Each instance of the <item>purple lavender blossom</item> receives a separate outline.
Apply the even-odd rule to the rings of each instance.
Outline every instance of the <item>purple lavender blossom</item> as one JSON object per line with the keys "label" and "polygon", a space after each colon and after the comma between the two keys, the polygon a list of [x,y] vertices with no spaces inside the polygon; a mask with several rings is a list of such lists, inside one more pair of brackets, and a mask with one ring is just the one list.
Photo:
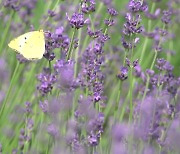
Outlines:
{"label": "purple lavender blossom", "polygon": [[122,81],[126,80],[128,77],[128,68],[127,67],[123,67],[123,65],[120,69],[120,71],[117,75],[118,78]]}
{"label": "purple lavender blossom", "polygon": [[88,35],[93,38],[97,38],[102,32],[102,29],[95,31],[95,32],[91,30],[89,26],[88,25],[87,31]]}
{"label": "purple lavender blossom", "polygon": [[143,27],[141,26],[139,26],[141,20],[141,16],[139,14],[137,15],[136,16],[134,20],[132,14],[128,13],[127,12],[126,19],[127,20],[125,24],[124,23],[123,34],[129,36],[131,36],[129,35],[134,34],[141,33],[143,31]]}
{"label": "purple lavender blossom", "polygon": [[40,83],[37,87],[37,88],[39,91],[43,96],[49,93],[53,88],[53,84],[54,84],[56,80],[55,75],[51,74],[49,68],[44,68],[44,72],[39,74],[37,77],[40,82]]}
{"label": "purple lavender blossom", "polygon": [[50,17],[52,17],[56,16],[56,13],[54,11],[50,10],[48,10],[48,13]]}
{"label": "purple lavender blossom", "polygon": [[163,13],[163,15],[161,19],[163,23],[168,24],[171,22],[171,18],[172,12],[169,10],[164,10]]}
{"label": "purple lavender blossom", "polygon": [[52,123],[50,124],[49,124],[47,128],[47,132],[53,137],[56,138],[54,137],[58,137],[59,133],[59,131],[56,125]]}
{"label": "purple lavender blossom", "polygon": [[105,5],[109,6],[113,5],[111,4],[112,2],[112,0],[102,0],[102,1]]}
{"label": "purple lavender blossom", "polygon": [[100,39],[99,41],[102,43],[96,42],[93,48],[91,46],[87,48],[83,55],[82,62],[82,70],[80,73],[79,77],[80,83],[82,87],[86,87],[87,86],[90,92],[91,91],[93,94],[94,100],[95,102],[99,102],[103,97],[102,98],[103,90],[103,84],[104,76],[101,71],[100,68],[104,60],[103,56],[102,55],[103,51],[102,49],[104,41],[105,40]]}
{"label": "purple lavender blossom", "polygon": [[111,132],[112,136],[112,148],[111,150],[112,154],[118,154],[116,153],[122,154],[126,154],[127,152],[127,146],[126,142],[127,138],[128,137],[130,133],[130,129],[128,125],[124,123],[122,124],[117,124],[114,126],[113,127]]}
{"label": "purple lavender blossom", "polygon": [[26,110],[27,115],[28,114],[32,112],[32,104],[30,102],[26,102],[25,104],[26,108],[25,107]]}
{"label": "purple lavender blossom", "polygon": [[39,102],[39,106],[44,113],[47,113],[49,110],[49,105],[47,100],[43,101],[44,102],[41,101]]}
{"label": "purple lavender blossom", "polygon": [[87,116],[89,119],[95,116],[93,115],[96,115],[96,111],[93,106],[92,101],[93,101],[92,97],[85,98],[82,96],[81,95],[78,101],[78,107],[75,113],[75,115],[77,119],[82,117]]}
{"label": "purple lavender blossom", "polygon": [[83,27],[85,23],[84,14],[80,13],[73,13],[72,17],[70,19],[67,15],[68,19],[68,20],[71,26],[74,28],[78,29]]}
{"label": "purple lavender blossom", "polygon": [[[126,154],[131,152],[149,154],[158,153],[180,153],[179,142],[180,135],[179,131],[180,127],[180,77],[178,77],[177,64],[173,66],[171,63],[175,63],[174,58],[169,51],[177,49],[177,44],[178,36],[175,36],[178,28],[179,18],[179,0],[171,0],[165,5],[164,1],[160,0],[153,0],[151,3],[146,0],[130,0],[126,2],[128,8],[121,8],[125,23],[115,22],[118,15],[118,21],[122,20],[118,10],[114,9],[113,4],[122,4],[126,1],[119,2],[111,0],[81,0],[78,2],[62,2],[52,5],[48,8],[42,6],[38,0],[3,0],[0,15],[6,35],[0,42],[3,60],[0,57],[0,105],[6,100],[4,96],[8,95],[7,104],[3,117],[7,117],[6,121],[1,120],[3,133],[2,135],[14,150],[5,149],[7,144],[2,140],[0,146],[0,152],[25,153],[77,153],[81,154],[90,153],[99,153]],[[37,75],[38,82],[37,89],[40,95],[27,99],[33,101],[33,104],[29,102],[19,105],[24,99],[17,96],[23,96],[24,92],[20,85],[24,82],[17,78],[25,78],[23,66],[21,66],[8,91],[9,77],[13,77],[13,72],[9,74],[7,66],[13,66],[14,61],[7,59],[9,63],[7,65],[3,56],[9,54],[5,52],[10,30],[16,35],[23,33],[24,29],[36,30],[43,26],[45,33],[45,49],[44,58],[53,64],[53,68],[44,68],[43,72]],[[157,56],[156,60],[151,61],[151,57],[149,52],[151,47],[155,49]],[[132,121],[128,119],[129,110],[128,103],[132,100]],[[72,49],[76,49],[77,54],[72,54],[71,60],[67,60],[67,53]],[[121,106],[117,107],[117,111],[112,110],[116,102],[122,102]],[[140,65],[138,59],[141,54],[141,50],[145,52],[140,60],[146,62]],[[21,64],[27,62],[17,54],[17,58]],[[23,85],[27,87],[29,82],[33,85],[37,83],[28,80]],[[40,110],[34,113],[35,110],[34,105],[39,105]],[[18,132],[14,130],[19,130],[19,140],[13,137]],[[42,17],[41,24],[38,24],[39,21],[35,17]],[[74,30],[72,38],[69,38],[72,28]],[[40,67],[44,64],[39,61],[36,65]],[[120,35],[122,45],[117,43]],[[116,68],[117,66],[121,66],[117,75]],[[45,8],[48,10],[43,18],[43,13]],[[28,91],[29,98],[34,92]],[[128,82],[129,72],[132,77]],[[162,55],[158,53],[160,51],[165,51]],[[117,81],[122,85],[116,86]],[[45,0],[49,6],[51,2]],[[166,53],[168,61],[161,56],[166,57]],[[152,71],[146,67],[151,66]],[[116,74],[117,80],[113,80]],[[89,19],[85,18],[89,15]],[[139,41],[147,37],[145,40]],[[124,47],[123,51],[120,47]],[[115,97],[117,93],[119,97]],[[13,114],[9,114],[12,110]],[[38,146],[34,145],[38,142]],[[45,149],[42,145],[46,145]],[[158,26],[163,25],[163,28]],[[110,29],[112,25],[114,28]],[[147,27],[145,28],[142,23]],[[79,56],[74,58],[75,55]]]}
{"label": "purple lavender blossom", "polygon": [[108,12],[110,16],[117,16],[118,14],[118,12],[113,8],[108,8]]}
{"label": "purple lavender blossom", "polygon": [[152,76],[154,75],[154,70],[147,69],[146,72],[147,75]]}
{"label": "purple lavender blossom", "polygon": [[56,28],[54,33],[52,32],[47,31],[45,32],[46,44],[45,43],[46,53],[45,52],[44,57],[50,61],[54,59],[55,58],[55,54],[54,54],[53,50],[57,48],[61,48],[64,50],[61,50],[67,52],[70,42],[70,41],[69,37],[65,34],[64,33],[64,27],[61,26]]}
{"label": "purple lavender blossom", "polygon": [[74,49],[76,49],[79,45],[79,40],[78,39],[74,39],[73,44],[74,45]]}
{"label": "purple lavender blossom", "polygon": [[78,139],[78,132],[77,134],[78,129],[77,122],[73,120],[70,120],[69,122],[68,120],[67,127],[66,141],[69,145],[73,146],[73,150],[75,150],[76,146],[72,144],[75,144],[73,143],[78,144],[79,140]]}
{"label": "purple lavender blossom", "polygon": [[88,138],[88,143],[92,146],[97,146],[99,141],[98,140],[97,136],[92,134],[93,135],[89,135]]}
{"label": "purple lavender blossom", "polygon": [[3,5],[5,5],[3,6],[11,9],[12,9],[16,11],[19,11],[20,7],[18,4],[18,0],[6,0]]}
{"label": "purple lavender blossom", "polygon": [[135,70],[134,75],[137,77],[141,77],[142,71],[140,65],[138,64],[139,65],[135,65],[134,70]]}
{"label": "purple lavender blossom", "polygon": [[141,105],[140,114],[141,120],[140,124],[137,128],[136,135],[140,135],[142,138],[142,139],[146,141],[147,139],[156,141],[159,144],[163,145],[164,143],[164,141],[161,137],[163,133],[167,128],[167,124],[169,121],[169,114],[173,113],[173,108],[170,108],[170,102],[171,96],[167,93],[165,91],[161,91],[159,94],[159,98],[156,98],[155,95],[157,94],[157,90],[155,90],[150,93],[150,94],[146,99]]}
{"label": "purple lavender blossom", "polygon": [[74,81],[74,62],[70,60],[69,61],[61,60],[57,60],[55,64],[54,65],[55,72],[57,76],[57,81],[59,88],[66,90],[73,87]]}
{"label": "purple lavender blossom", "polygon": [[95,12],[95,4],[96,4],[95,0],[83,0],[81,3],[81,11],[86,14],[93,12]]}
{"label": "purple lavender blossom", "polygon": [[161,10],[159,7],[157,10],[156,8],[156,12],[155,10],[154,14],[151,13],[147,11],[146,10],[145,14],[148,18],[156,20],[154,19],[156,19],[160,16]]}
{"label": "purple lavender blossom", "polygon": [[122,37],[121,42],[124,48],[127,49],[132,49],[132,43],[125,40],[124,37]]}
{"label": "purple lavender blossom", "polygon": [[171,66],[169,62],[162,58],[158,58],[160,59],[157,59],[157,65],[156,63],[157,70],[158,68],[161,72],[163,70],[168,71],[172,71],[173,70],[173,66],[172,65]]}
{"label": "purple lavender blossom", "polygon": [[104,116],[104,114],[102,113],[98,113],[97,117],[95,117],[92,119],[90,119],[87,125],[87,129],[89,134],[87,139],[89,144],[92,146],[97,146],[99,142],[99,140],[101,136],[101,135],[103,132]]}
{"label": "purple lavender blossom", "polygon": [[128,4],[128,10],[131,12],[137,12],[142,11],[143,12],[148,10],[148,6],[145,1],[137,0],[138,1],[134,0],[130,0]]}
{"label": "purple lavender blossom", "polygon": [[107,25],[109,27],[114,25],[115,23],[116,22],[112,19],[105,19],[104,21],[105,25]]}
{"label": "purple lavender blossom", "polygon": [[16,56],[17,60],[21,63],[26,63],[30,61],[28,60],[21,55],[22,54],[17,54]]}
{"label": "purple lavender blossom", "polygon": [[[27,128],[30,133],[33,129],[34,123],[33,119],[29,118],[27,120]],[[28,136],[27,140],[29,141],[31,138],[31,136]],[[29,135],[30,135],[30,134],[29,133]]]}
{"label": "purple lavender blossom", "polygon": [[49,61],[50,61],[54,60],[55,56],[55,53],[53,52],[46,52],[46,54],[45,52],[43,56]]}
{"label": "purple lavender blossom", "polygon": [[174,150],[178,153],[180,152],[180,148],[178,143],[180,142],[179,139],[180,141],[180,134],[178,130],[179,130],[180,126],[179,119],[174,119],[176,120],[173,120],[172,124],[168,130],[167,133],[166,145],[170,146],[168,147],[171,147],[169,148]]}
{"label": "purple lavender blossom", "polygon": [[21,129],[19,137],[19,146],[20,150],[23,150],[24,149],[24,145],[26,140],[25,130],[23,129]]}

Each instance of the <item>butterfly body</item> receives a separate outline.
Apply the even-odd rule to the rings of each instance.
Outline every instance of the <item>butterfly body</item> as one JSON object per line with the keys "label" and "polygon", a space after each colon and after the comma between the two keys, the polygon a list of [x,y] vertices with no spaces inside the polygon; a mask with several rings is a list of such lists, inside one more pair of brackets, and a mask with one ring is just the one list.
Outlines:
{"label": "butterfly body", "polygon": [[34,31],[23,34],[11,41],[10,42],[8,45],[9,47],[13,49],[17,52],[25,57],[26,59],[31,60],[36,59],[40,59],[42,58],[44,53],[45,53],[45,41],[44,34],[43,30],[39,30],[41,31]]}

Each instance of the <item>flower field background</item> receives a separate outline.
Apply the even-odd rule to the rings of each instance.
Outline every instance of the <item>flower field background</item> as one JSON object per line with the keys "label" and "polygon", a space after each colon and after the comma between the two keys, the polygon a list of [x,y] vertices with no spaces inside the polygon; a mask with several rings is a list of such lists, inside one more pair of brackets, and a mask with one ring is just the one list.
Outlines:
{"label": "flower field background", "polygon": [[[76,0],[0,0],[0,153],[5,154],[51,154],[121,154],[180,154],[180,149],[180,44],[180,0]],[[41,60],[28,60],[8,47],[9,42],[20,35],[35,30],[43,30],[45,37],[45,52]]]}

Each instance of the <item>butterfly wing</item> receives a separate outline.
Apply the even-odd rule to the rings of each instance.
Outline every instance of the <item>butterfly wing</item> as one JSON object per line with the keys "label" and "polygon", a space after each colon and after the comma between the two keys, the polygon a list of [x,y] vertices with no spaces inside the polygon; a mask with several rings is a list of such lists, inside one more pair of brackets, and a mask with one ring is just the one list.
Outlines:
{"label": "butterfly wing", "polygon": [[42,58],[45,51],[45,43],[44,34],[43,30],[39,30],[41,31],[34,31],[26,33],[22,35],[11,41],[8,45],[8,46],[24,56],[25,58],[30,60],[35,59],[40,59]]}
{"label": "butterfly wing", "polygon": [[26,33],[16,38],[11,41],[10,42],[8,45],[8,46],[16,51],[16,52],[21,53],[22,49],[22,47],[24,44],[26,39],[30,37],[28,36],[30,36],[32,32],[28,32],[30,33]]}

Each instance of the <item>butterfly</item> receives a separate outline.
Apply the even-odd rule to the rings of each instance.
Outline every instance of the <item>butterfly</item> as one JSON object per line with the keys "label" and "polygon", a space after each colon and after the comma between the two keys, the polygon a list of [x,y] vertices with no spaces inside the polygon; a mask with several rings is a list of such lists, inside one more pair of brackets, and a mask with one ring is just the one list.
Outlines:
{"label": "butterfly", "polygon": [[13,49],[18,53],[22,55],[27,59],[29,60],[40,59],[42,58],[44,53],[45,53],[45,39],[43,30],[38,30],[40,31],[34,31],[28,32],[12,40],[8,45],[9,47]]}

